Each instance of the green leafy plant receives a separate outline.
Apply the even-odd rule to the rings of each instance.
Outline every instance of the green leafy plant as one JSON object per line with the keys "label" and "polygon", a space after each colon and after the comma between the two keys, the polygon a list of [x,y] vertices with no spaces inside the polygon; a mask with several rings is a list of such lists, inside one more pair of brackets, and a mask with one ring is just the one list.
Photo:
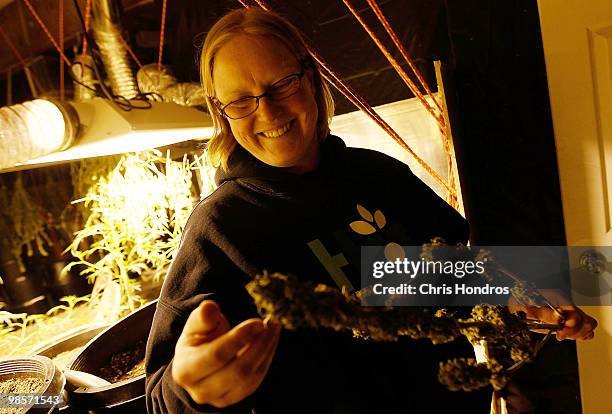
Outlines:
{"label": "green leafy plant", "polygon": [[9,250],[16,261],[22,273],[26,271],[22,258],[22,253],[32,256],[36,250],[45,257],[48,253],[44,247],[51,244],[46,227],[48,213],[31,199],[24,185],[21,173],[17,173],[12,183],[4,176],[0,176],[0,205],[4,207],[0,209],[0,229],[3,239],[0,243],[5,248]]}
{"label": "green leafy plant", "polygon": [[120,285],[122,306],[131,312],[141,305],[139,276],[146,272],[153,272],[155,278],[159,278],[166,270],[180,242],[180,235],[196,199],[193,193],[191,177],[191,165],[185,156],[181,162],[173,161],[154,150],[146,153],[124,155],[110,173],[104,176],[98,176],[86,195],[74,203],[83,203],[90,213],[82,230],[78,231],[69,249],[78,260],[68,266],[85,265],[83,273],[93,280],[101,273],[111,272],[114,280]]}
{"label": "green leafy plant", "polygon": [[78,297],[74,296],[64,296],[60,301],[64,303],[54,307],[44,314],[13,313],[6,311],[0,311],[0,355],[4,357],[23,356],[30,355],[43,348],[90,325],[95,319],[93,310],[83,306],[89,302],[89,296]]}

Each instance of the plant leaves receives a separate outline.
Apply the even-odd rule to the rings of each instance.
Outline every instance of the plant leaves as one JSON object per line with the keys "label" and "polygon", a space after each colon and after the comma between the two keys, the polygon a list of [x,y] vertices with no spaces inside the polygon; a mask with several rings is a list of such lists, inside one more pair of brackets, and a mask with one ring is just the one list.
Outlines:
{"label": "plant leaves", "polygon": [[367,221],[369,222],[373,222],[373,217],[371,213],[364,207],[358,204],[357,205],[357,210],[361,217]]}
{"label": "plant leaves", "polygon": [[373,233],[377,230],[370,224],[364,221],[355,221],[349,224],[352,230],[359,234],[364,235],[368,235]]}
{"label": "plant leaves", "polygon": [[394,242],[391,242],[386,245],[384,250],[386,259],[389,261],[396,261],[394,260],[399,259],[401,260],[405,258],[405,253],[402,247],[398,244]]}
{"label": "plant leaves", "polygon": [[379,229],[382,229],[386,224],[386,219],[384,215],[380,210],[376,210],[376,211],[374,214],[374,219]]}

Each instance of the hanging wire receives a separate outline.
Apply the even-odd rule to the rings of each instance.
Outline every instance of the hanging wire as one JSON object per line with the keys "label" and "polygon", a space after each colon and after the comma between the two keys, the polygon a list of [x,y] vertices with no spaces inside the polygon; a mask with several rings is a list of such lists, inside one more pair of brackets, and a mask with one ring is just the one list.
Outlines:
{"label": "hanging wire", "polygon": [[[403,149],[407,151],[424,170],[450,194],[456,195],[456,191],[430,166],[412,150],[392,127],[354,90],[344,81],[318,53],[317,51],[308,44],[306,44],[306,48],[313,58],[323,68],[323,77],[356,106],[364,112],[397,142]],[[270,11],[270,7],[262,0],[255,0],[258,5],[266,11]],[[239,1],[243,6],[248,7],[240,0]]]}
{"label": "hanging wire", "polygon": [[167,0],[163,0],[162,4],[161,27],[160,31],[159,48],[157,67],[157,85],[159,86],[161,78],[161,67],[163,51],[164,43],[165,25],[167,5]]}
{"label": "hanging wire", "polygon": [[[428,95],[432,100],[440,112],[443,121],[440,129],[443,141],[443,145],[447,163],[447,177],[450,187],[454,189],[454,194],[448,192],[447,197],[447,202],[457,210],[459,205],[456,187],[456,182],[454,172],[454,159],[451,148],[450,137],[450,126],[447,114],[436,97],[434,96],[418,70],[410,58],[406,50],[388,21],[386,17],[375,0],[366,0],[369,5],[388,34],[419,81],[421,85]],[[438,94],[443,96],[443,90],[439,87]]]}
{"label": "hanging wire", "polygon": [[34,74],[30,69],[28,65],[25,60],[9,37],[3,29],[4,28],[0,27],[0,34],[9,48],[22,66],[27,78],[29,83],[31,81],[30,87],[33,88],[33,95],[36,96],[37,94],[35,90],[37,88],[40,90],[42,90],[40,83]]}
{"label": "hanging wire", "polygon": [[[129,45],[125,40],[121,34],[122,33],[118,32],[118,37],[123,46],[125,47],[128,52],[128,53],[140,69],[144,69],[142,64],[133,51]],[[152,84],[154,83],[150,76],[148,72],[143,70],[142,72],[148,79]],[[146,93],[142,95],[146,96],[154,94],[158,95],[154,93]],[[158,79],[157,83],[159,84],[159,76]],[[158,73],[160,73],[159,70],[158,68]]]}
{"label": "hanging wire", "polygon": [[52,35],[49,30],[33,7],[29,0],[23,0],[26,5],[35,19],[38,23],[62,58],[68,66],[71,66],[71,62],[65,55],[63,51],[55,39]]}
{"label": "hanging wire", "polygon": [[[80,21],[83,32],[91,48],[92,68],[98,81],[98,84],[104,96],[118,109],[126,111],[130,111],[133,109],[149,109],[152,107],[151,103],[147,100],[145,95],[139,94],[136,99],[129,100],[122,96],[112,94],[105,85],[102,79],[99,60],[99,53],[86,27],[85,20],[77,0],[73,0],[74,6]],[[134,104],[139,101],[144,104],[141,106]]]}
{"label": "hanging wire", "polygon": [[[122,96],[112,94],[105,85],[102,79],[97,53],[95,45],[88,32],[86,23],[81,11],[77,0],[73,0],[81,24],[84,35],[91,46],[93,67],[91,66],[98,80],[98,84],[105,97],[118,109],[126,111],[130,111],[133,109],[150,109],[152,105],[147,99],[145,95],[141,94],[136,99],[130,100]],[[72,64],[65,55],[60,47],[53,37],[44,23],[34,9],[29,0],[23,0],[26,5],[36,20],[64,61],[72,68]],[[82,85],[84,85],[73,77],[71,69],[70,74],[76,82]],[[134,104],[137,101],[143,102],[142,106]]]}
{"label": "hanging wire", "polygon": [[118,37],[123,46],[125,47],[131,57],[141,70],[143,66],[140,61],[135,54],[121,34],[122,33],[118,32]]}
{"label": "hanging wire", "polygon": [[[89,27],[91,14],[91,10],[92,0],[87,0],[86,3],[85,9],[84,30],[86,33],[89,31]],[[84,35],[82,41],[82,49],[81,62],[85,62],[87,51],[88,42],[87,41],[87,36]]]}
{"label": "hanging wire", "polygon": [[418,79],[420,84],[435,104],[438,110],[442,113],[443,109],[436,97],[432,93],[424,79],[410,58],[405,48],[400,41],[394,30],[393,30],[386,17],[375,0],[366,0],[368,4],[375,14],[393,41],[395,46],[401,52],[402,56]]}
{"label": "hanging wire", "polygon": [[18,60],[23,67],[27,67],[26,61],[24,59],[6,33],[2,27],[0,25],[0,34],[3,38],[8,47],[9,47],[14,55]]}
{"label": "hanging wire", "polygon": [[438,124],[441,131],[445,131],[444,119],[440,113],[436,113],[434,109],[424,97],[416,85],[405,72],[401,66],[368,25],[353,6],[349,0],[343,0],[343,2],[356,19],[361,25],[395,70],[410,90],[426,109],[434,118]]}

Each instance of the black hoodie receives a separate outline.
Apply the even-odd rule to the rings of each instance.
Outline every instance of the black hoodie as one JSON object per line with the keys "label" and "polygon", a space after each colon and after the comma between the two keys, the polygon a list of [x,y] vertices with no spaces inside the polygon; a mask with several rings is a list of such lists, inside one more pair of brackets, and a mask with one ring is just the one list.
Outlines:
{"label": "black hoodie", "polygon": [[[216,178],[219,188],[196,206],[184,230],[180,248],[166,277],[147,346],[147,408],[150,413],[230,412],[263,414],[274,413],[388,413],[487,412],[487,403],[482,394],[450,393],[439,384],[436,377],[438,360],[469,352],[469,347],[454,345],[434,348],[428,341],[401,341],[394,343],[376,343],[353,339],[350,335],[324,331],[283,331],[270,369],[258,390],[239,404],[222,410],[195,404],[184,390],[171,379],[171,366],[175,345],[190,312],[205,298],[215,300],[232,325],[256,315],[256,309],[243,286],[254,276],[264,271],[292,274],[303,279],[333,285],[348,282],[359,288],[360,245],[383,245],[391,241],[403,245],[419,245],[441,235],[450,243],[465,242],[469,235],[466,221],[410,172],[405,164],[378,152],[346,147],[342,140],[330,135],[321,145],[321,163],[316,171],[296,176],[283,169],[263,164],[239,146],[231,155],[227,174],[219,171]],[[384,223],[370,219],[378,209],[385,217]],[[350,226],[355,221],[368,222],[370,227]]]}

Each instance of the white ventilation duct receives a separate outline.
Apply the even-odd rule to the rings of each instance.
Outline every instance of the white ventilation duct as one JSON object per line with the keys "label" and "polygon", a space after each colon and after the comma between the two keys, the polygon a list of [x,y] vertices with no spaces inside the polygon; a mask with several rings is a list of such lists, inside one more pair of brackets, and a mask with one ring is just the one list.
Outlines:
{"label": "white ventilation duct", "polygon": [[112,0],[94,0],[92,3],[92,29],[95,40],[101,54],[102,60],[114,94],[129,99],[135,98],[139,93],[133,73],[130,66],[127,51],[121,40],[121,31],[117,16],[116,8]]}
{"label": "white ventilation duct", "polygon": [[74,100],[79,101],[90,99],[96,96],[95,89],[95,84],[96,84],[94,72],[92,69],[93,61],[90,55],[86,54],[84,62],[82,62],[82,55],[78,55],[75,59],[75,61],[71,69],[72,70],[73,78],[75,79],[73,92]]}
{"label": "white ventilation duct", "polygon": [[20,104],[0,108],[0,169],[7,168],[21,162],[66,149],[74,142],[79,124],[76,112],[71,106],[46,99],[37,99]]}
{"label": "white ventilation duct", "polygon": [[199,83],[179,83],[167,66],[162,65],[159,72],[156,64],[149,64],[142,67],[137,73],[137,79],[139,88],[142,93],[149,93],[148,98],[151,100],[160,100],[164,102],[173,102],[182,106],[206,106],[205,96]]}

